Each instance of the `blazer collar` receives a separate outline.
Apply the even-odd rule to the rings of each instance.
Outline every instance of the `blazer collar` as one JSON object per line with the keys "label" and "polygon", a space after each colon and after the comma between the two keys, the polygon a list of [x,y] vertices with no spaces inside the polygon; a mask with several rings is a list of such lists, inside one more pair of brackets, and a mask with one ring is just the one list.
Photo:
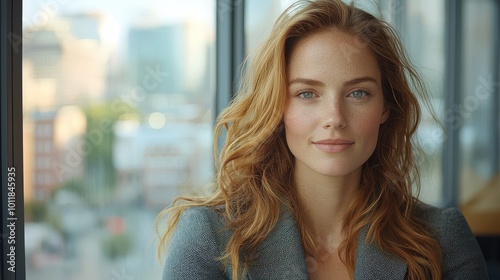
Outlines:
{"label": "blazer collar", "polygon": [[366,238],[368,230],[368,225],[365,225],[360,231],[358,236],[354,279],[392,279],[396,280],[405,279],[407,265],[405,261],[397,256],[388,253],[379,248],[374,242],[366,243]]}
{"label": "blazer collar", "polygon": [[308,276],[303,248],[299,231],[292,213],[286,210],[282,210],[280,217],[276,226],[257,251],[257,257],[249,268],[245,278],[249,280],[264,279],[308,280]]}
{"label": "blazer collar", "polygon": [[[299,231],[292,213],[284,210],[275,228],[260,247],[257,253],[258,257],[252,263],[247,272],[247,280],[261,279],[273,279],[304,280],[308,279],[307,266],[307,259],[305,256]],[[377,279],[405,279],[407,265],[404,260],[381,250],[378,246],[373,243],[365,243],[368,230],[368,226],[364,226],[360,231],[357,244],[355,270],[354,275],[354,280]]]}

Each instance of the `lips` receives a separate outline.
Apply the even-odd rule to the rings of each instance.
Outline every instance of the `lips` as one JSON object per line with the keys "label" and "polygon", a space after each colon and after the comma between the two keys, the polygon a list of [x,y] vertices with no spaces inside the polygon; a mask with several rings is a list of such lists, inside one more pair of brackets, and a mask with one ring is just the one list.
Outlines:
{"label": "lips", "polygon": [[323,139],[325,140],[313,141],[314,145],[320,150],[324,152],[331,153],[336,153],[344,151],[350,148],[355,142],[347,139]]}

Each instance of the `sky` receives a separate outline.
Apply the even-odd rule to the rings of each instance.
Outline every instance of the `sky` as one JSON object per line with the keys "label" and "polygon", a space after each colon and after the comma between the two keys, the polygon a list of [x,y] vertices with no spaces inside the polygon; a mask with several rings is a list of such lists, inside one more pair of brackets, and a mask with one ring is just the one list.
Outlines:
{"label": "sky", "polygon": [[83,1],[73,0],[23,0],[23,23],[25,26],[35,24],[42,18],[48,16],[53,16],[57,14],[67,14],[85,12],[93,12],[98,11],[106,13],[121,22],[128,23],[139,20],[145,16],[155,15],[162,18],[166,21],[176,21],[186,17],[205,22],[213,22],[216,13],[208,13],[207,10],[211,10],[215,11],[215,0],[192,0],[188,1],[170,0],[143,0],[139,1],[135,0],[87,0]]}
{"label": "sky", "polygon": [[108,28],[109,37],[124,40],[126,34],[131,26],[139,24],[143,25],[150,23],[156,24],[160,23],[165,24],[188,20],[205,24],[214,25],[215,15],[215,0],[192,0],[188,1],[170,0],[59,0],[23,0],[23,27],[36,31],[42,27],[51,19],[55,17],[83,13],[98,13],[106,16]]}

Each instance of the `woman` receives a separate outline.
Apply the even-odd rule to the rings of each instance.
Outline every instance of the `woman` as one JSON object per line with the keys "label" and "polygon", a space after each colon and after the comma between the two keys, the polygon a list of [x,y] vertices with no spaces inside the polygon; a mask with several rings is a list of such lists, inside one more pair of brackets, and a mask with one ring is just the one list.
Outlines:
{"label": "woman", "polygon": [[159,219],[168,215],[167,229],[161,236],[160,251],[168,243],[163,279],[488,279],[482,254],[463,216],[457,209],[439,209],[425,205],[412,195],[412,185],[418,185],[418,175],[411,141],[420,119],[420,109],[416,95],[425,96],[425,90],[406,57],[392,28],[372,15],[338,0],[300,1],[283,13],[263,47],[256,54],[237,97],[219,117],[215,129],[216,138],[224,128],[227,133],[225,144],[220,152],[213,195],[201,198],[179,198],[186,203],[164,210]]}

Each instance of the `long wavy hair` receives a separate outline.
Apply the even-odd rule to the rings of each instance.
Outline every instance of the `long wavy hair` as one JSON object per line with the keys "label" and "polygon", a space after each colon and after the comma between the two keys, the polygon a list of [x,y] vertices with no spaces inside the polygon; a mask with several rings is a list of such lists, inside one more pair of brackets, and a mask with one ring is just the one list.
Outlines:
{"label": "long wavy hair", "polygon": [[[287,89],[286,66],[290,51],[298,41],[312,33],[333,28],[354,36],[360,47],[370,48],[377,60],[381,73],[385,103],[390,109],[389,119],[381,126],[376,150],[363,166],[360,184],[352,201],[345,214],[343,229],[347,237],[340,246],[339,255],[353,278],[356,255],[357,235],[363,227],[368,226],[367,242],[373,242],[386,251],[396,255],[405,260],[408,266],[407,279],[441,279],[441,250],[428,225],[414,215],[419,189],[419,177],[412,138],[417,128],[421,113],[418,97],[426,98],[427,94],[424,85],[408,59],[394,29],[389,24],[354,6],[338,0],[297,1],[279,17],[269,37],[256,52],[243,77],[238,94],[231,103],[217,118],[214,135],[214,150],[216,157],[216,174],[211,195],[203,197],[179,197],[157,217],[157,227],[166,226],[165,230],[160,233],[159,255],[164,250],[183,210],[196,206],[204,206],[219,210],[227,222],[227,226],[233,233],[220,260],[232,266],[232,280],[242,276],[250,264],[254,253],[276,225],[283,205],[295,214],[306,255],[318,256],[318,248],[303,222],[293,181],[294,159],[286,143],[283,120]],[[225,135],[225,141],[220,151],[217,147],[219,135]]]}

